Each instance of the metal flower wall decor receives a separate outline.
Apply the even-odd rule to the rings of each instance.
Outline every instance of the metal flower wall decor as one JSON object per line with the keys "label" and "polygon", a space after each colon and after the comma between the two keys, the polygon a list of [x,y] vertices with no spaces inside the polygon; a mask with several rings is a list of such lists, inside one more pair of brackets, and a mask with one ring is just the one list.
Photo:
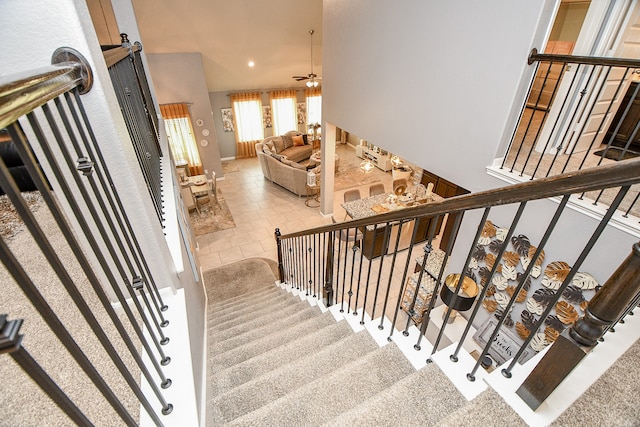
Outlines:
{"label": "metal flower wall decor", "polygon": [[[481,235],[473,251],[468,275],[484,287],[488,286],[485,299],[482,303],[483,308],[498,319],[506,316],[502,326],[513,329],[523,341],[532,334],[536,334],[529,345],[537,353],[553,342],[563,330],[575,323],[587,307],[588,302],[600,287],[597,281],[590,273],[578,272],[542,325],[536,330],[535,326],[543,313],[552,302],[558,290],[572,268],[567,262],[555,260],[545,263],[545,254],[542,250],[537,259],[533,260],[537,249],[526,235],[514,233],[509,242],[505,242],[508,229],[494,225],[489,219],[484,225]],[[531,262],[535,263],[517,296],[510,312],[503,313],[514,293],[524,273]],[[490,283],[488,283],[491,270],[497,261],[496,256],[504,244],[508,245]]]}

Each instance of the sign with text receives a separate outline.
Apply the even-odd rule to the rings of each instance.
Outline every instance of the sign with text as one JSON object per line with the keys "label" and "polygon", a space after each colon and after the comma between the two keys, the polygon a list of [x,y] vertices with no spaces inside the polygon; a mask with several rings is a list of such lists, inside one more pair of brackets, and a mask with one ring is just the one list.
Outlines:
{"label": "sign with text", "polygon": [[[522,340],[516,335],[503,326],[495,337],[489,350],[488,355],[500,365],[513,358],[522,344]],[[495,318],[490,318],[480,327],[473,337],[480,346],[484,348],[491,336],[498,322]],[[518,362],[522,364],[531,358],[536,353],[532,348],[527,348]]]}

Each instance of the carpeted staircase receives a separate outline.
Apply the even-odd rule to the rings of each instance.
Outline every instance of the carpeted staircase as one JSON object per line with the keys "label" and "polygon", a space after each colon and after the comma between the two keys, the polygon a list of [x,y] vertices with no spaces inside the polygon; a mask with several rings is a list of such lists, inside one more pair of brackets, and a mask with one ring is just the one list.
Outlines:
{"label": "carpeted staircase", "polygon": [[[209,300],[209,386],[207,425],[270,426],[349,426],[502,425],[517,426],[526,424],[490,387],[469,403],[434,363],[416,371],[393,341],[380,347],[366,330],[355,333],[346,321],[337,322],[329,311],[325,313],[276,286],[273,261],[252,259],[204,272]],[[565,418],[559,425],[580,425],[579,416]]]}

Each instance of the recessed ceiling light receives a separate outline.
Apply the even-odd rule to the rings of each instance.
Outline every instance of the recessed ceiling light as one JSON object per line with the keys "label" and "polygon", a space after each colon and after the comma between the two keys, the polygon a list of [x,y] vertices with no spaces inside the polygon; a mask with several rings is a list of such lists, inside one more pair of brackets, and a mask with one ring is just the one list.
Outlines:
{"label": "recessed ceiling light", "polygon": [[254,67],[255,65],[254,61],[249,60],[251,61],[248,62],[248,66],[250,67]]}

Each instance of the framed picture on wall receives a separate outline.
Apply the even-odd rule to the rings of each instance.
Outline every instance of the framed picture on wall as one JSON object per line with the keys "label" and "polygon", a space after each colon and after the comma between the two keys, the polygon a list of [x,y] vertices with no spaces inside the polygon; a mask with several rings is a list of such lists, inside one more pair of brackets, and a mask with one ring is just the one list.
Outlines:
{"label": "framed picture on wall", "polygon": [[224,132],[234,132],[233,117],[232,108],[222,108],[221,111]]}
{"label": "framed picture on wall", "polygon": [[272,123],[271,108],[270,106],[263,106],[263,119],[264,127],[266,128],[270,128],[272,127]]}
{"label": "framed picture on wall", "polygon": [[306,103],[298,103],[297,106],[297,123],[300,124],[306,124]]}

